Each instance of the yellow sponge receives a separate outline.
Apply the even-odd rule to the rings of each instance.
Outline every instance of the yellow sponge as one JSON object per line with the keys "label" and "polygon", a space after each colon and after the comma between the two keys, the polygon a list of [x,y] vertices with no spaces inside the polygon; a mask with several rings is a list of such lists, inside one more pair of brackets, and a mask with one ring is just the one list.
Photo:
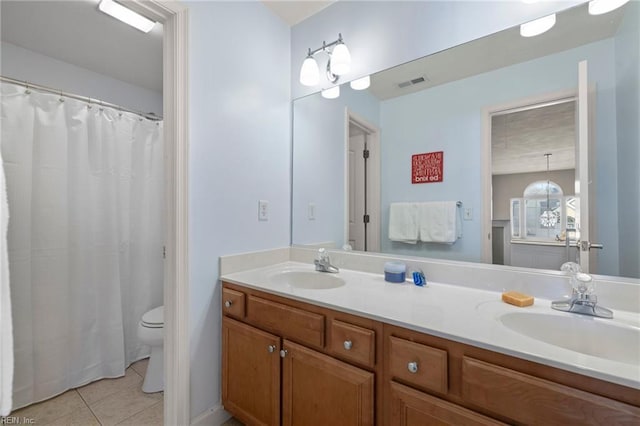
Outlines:
{"label": "yellow sponge", "polygon": [[514,291],[509,291],[502,294],[502,300],[507,303],[520,307],[531,306],[534,302],[534,297]]}

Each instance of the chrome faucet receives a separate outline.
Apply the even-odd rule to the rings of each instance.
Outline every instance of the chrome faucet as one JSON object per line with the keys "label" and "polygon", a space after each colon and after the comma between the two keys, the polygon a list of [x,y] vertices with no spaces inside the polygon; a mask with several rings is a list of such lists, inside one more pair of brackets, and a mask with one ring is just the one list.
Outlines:
{"label": "chrome faucet", "polygon": [[572,287],[572,295],[569,299],[565,299],[552,302],[551,307],[556,310],[587,315],[609,319],[613,318],[613,312],[610,310],[601,306],[597,306],[597,296],[593,294],[594,288],[592,277],[582,272],[579,264],[572,262],[567,262],[562,265],[561,270],[569,274]]}
{"label": "chrome faucet", "polygon": [[332,265],[331,266],[329,255],[324,248],[319,248],[316,259],[314,261],[316,271],[323,272],[335,273],[340,272],[338,268]]}

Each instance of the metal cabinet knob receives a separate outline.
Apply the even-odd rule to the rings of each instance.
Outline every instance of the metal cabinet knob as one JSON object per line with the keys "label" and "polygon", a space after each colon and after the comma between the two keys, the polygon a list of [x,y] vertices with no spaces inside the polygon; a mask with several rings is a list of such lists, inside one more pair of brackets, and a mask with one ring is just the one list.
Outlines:
{"label": "metal cabinet knob", "polygon": [[345,350],[347,350],[347,351],[351,349],[353,345],[351,340],[345,340],[343,344]]}
{"label": "metal cabinet knob", "polygon": [[230,308],[232,306],[233,302],[231,300],[227,300],[226,302],[225,300],[225,304],[224,302],[226,308]]}
{"label": "metal cabinet knob", "polygon": [[409,372],[413,373],[417,373],[418,371],[418,363],[416,362],[410,362],[407,364],[407,368]]}
{"label": "metal cabinet knob", "polygon": [[283,349],[284,350],[280,350],[280,356],[281,358],[285,358],[288,352],[287,350]]}
{"label": "metal cabinet knob", "polygon": [[273,353],[276,349],[276,346],[274,345],[269,345],[268,347],[268,351],[269,353]]}

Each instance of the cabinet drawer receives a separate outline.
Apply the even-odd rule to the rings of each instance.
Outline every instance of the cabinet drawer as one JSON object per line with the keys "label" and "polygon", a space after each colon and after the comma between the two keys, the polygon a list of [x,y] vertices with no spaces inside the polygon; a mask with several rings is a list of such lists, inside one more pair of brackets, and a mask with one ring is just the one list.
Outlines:
{"label": "cabinet drawer", "polygon": [[373,367],[375,363],[375,331],[354,325],[334,319],[331,321],[330,330],[330,336],[328,344],[330,352],[340,357],[368,366]]}
{"label": "cabinet drawer", "polygon": [[572,424],[595,425],[640,424],[640,408],[629,405],[512,370],[467,357],[463,357],[462,366],[462,396],[465,401],[511,419],[515,422],[529,424],[560,425]]}
{"label": "cabinet drawer", "polygon": [[234,290],[226,288],[223,288],[222,293],[222,310],[224,314],[230,316],[238,318],[243,319],[245,315],[245,297],[244,293]]}
{"label": "cabinet drawer", "polygon": [[390,385],[391,403],[391,425],[403,425],[407,426],[422,425],[449,425],[456,426],[460,425],[475,426],[504,425],[503,423],[427,394],[392,381]]}
{"label": "cabinet drawer", "polygon": [[323,315],[313,313],[251,295],[249,295],[247,303],[247,319],[257,326],[286,338],[302,343],[306,343],[313,346],[320,348],[324,347],[324,336],[325,328]]}
{"label": "cabinet drawer", "polygon": [[443,350],[391,336],[390,335],[389,366],[391,377],[425,390],[429,390],[441,393],[447,393],[448,387],[447,360],[447,352]]}

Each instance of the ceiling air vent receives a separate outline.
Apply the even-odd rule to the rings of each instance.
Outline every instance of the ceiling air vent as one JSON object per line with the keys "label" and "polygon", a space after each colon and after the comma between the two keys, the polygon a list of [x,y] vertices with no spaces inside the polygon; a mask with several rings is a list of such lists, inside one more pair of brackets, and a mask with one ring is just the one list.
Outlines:
{"label": "ceiling air vent", "polygon": [[423,83],[429,80],[422,76],[397,84],[399,88],[403,88],[414,85],[422,83]]}

